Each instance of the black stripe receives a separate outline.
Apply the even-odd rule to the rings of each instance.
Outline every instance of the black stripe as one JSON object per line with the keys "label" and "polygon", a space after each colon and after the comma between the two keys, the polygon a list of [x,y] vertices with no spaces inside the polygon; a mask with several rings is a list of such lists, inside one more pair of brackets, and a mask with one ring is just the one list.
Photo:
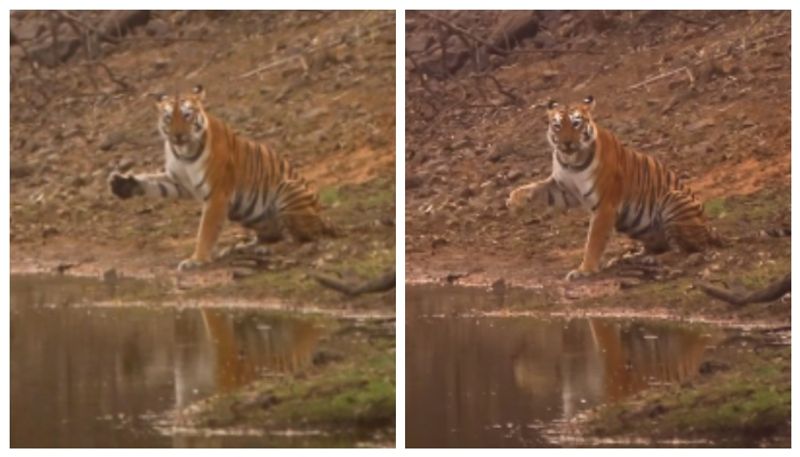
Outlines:
{"label": "black stripe", "polygon": [[598,201],[592,206],[591,211],[594,212],[595,212],[600,203],[599,198]]}
{"label": "black stripe", "polygon": [[157,182],[158,187],[162,198],[167,196],[168,192],[168,190],[162,182]]}
{"label": "black stripe", "polygon": [[694,206],[685,206],[687,207],[680,208],[673,210],[668,218],[663,221],[670,222],[681,219],[683,217],[692,213],[696,213],[691,216],[697,217],[702,213]]}
{"label": "black stripe", "polygon": [[641,167],[642,175],[642,179],[643,185],[646,185],[650,180],[650,175],[649,158],[645,156],[641,156],[642,162]]}
{"label": "black stripe", "polygon": [[246,209],[242,211],[242,219],[246,220],[250,218],[255,208],[255,206],[258,200],[258,195],[255,195],[250,201],[250,203]]}
{"label": "black stripe", "polygon": [[238,221],[239,217],[238,213],[239,211],[239,207],[241,203],[241,195],[237,192],[234,197],[234,201],[230,206],[228,213],[228,219],[232,221]]}
{"label": "black stripe", "polygon": [[554,198],[552,192],[552,188],[549,186],[548,185],[547,192],[547,196],[548,198],[547,203],[548,201],[548,206],[553,206],[554,204]]}
{"label": "black stripe", "polygon": [[630,229],[633,229],[639,226],[642,217],[645,209],[645,205],[644,204],[640,204],[638,213],[637,214],[630,226]]}
{"label": "black stripe", "polygon": [[642,235],[651,230],[651,225],[648,225],[643,228],[628,235],[633,238],[638,238]]}
{"label": "black stripe", "polygon": [[616,230],[621,232],[625,232],[627,230],[627,226],[626,222],[628,214],[629,209],[629,205],[626,203],[624,203],[622,209],[617,218],[616,223]]}

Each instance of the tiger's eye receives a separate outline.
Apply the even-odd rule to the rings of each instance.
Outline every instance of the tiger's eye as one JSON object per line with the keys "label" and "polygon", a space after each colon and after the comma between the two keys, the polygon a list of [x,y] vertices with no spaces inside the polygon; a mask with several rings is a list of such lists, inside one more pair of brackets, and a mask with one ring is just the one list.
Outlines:
{"label": "tiger's eye", "polygon": [[573,128],[578,128],[582,123],[582,119],[578,118],[572,120],[572,124]]}

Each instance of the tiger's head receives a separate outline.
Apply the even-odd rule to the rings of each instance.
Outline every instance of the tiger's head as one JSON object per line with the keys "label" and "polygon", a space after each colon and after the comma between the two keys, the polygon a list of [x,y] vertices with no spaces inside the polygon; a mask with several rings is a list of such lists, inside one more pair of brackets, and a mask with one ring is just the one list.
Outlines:
{"label": "tiger's head", "polygon": [[596,102],[592,96],[588,96],[581,102],[576,104],[562,105],[554,101],[549,101],[547,113],[549,124],[547,138],[550,143],[565,159],[580,160],[577,156],[592,150],[597,134],[597,129],[592,118],[592,111]]}
{"label": "tiger's head", "polygon": [[205,97],[205,90],[201,85],[195,85],[189,93],[178,93],[174,95],[162,94],[156,96],[156,104],[158,112],[158,129],[163,138],[172,145],[178,155],[194,149],[190,146],[199,144],[203,142],[207,124],[207,120],[203,106],[203,101]]}

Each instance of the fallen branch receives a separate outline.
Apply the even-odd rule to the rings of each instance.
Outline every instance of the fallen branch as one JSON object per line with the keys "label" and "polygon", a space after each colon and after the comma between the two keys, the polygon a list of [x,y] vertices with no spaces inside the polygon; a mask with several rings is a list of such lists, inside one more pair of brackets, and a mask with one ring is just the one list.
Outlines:
{"label": "fallen branch", "polygon": [[633,90],[647,85],[651,83],[668,77],[678,73],[685,72],[689,79],[691,85],[695,84],[694,83],[694,77],[688,67],[682,65],[682,67],[654,76],[636,84],[629,86],[627,90]]}
{"label": "fallen branch", "polygon": [[764,288],[753,292],[739,293],[726,289],[718,287],[701,281],[694,284],[702,290],[708,295],[726,302],[735,306],[741,306],[753,303],[769,302],[778,299],[790,291],[791,273],[787,273],[783,278],[770,284]]}
{"label": "fallen branch", "polygon": [[80,64],[89,67],[94,66],[98,66],[103,69],[109,79],[120,87],[122,91],[134,92],[135,90],[132,86],[118,77],[116,77],[109,67],[104,63],[100,61],[91,61]]}
{"label": "fallen branch", "polygon": [[111,43],[115,44],[119,44],[119,39],[110,35],[87,23],[69,13],[62,11],[55,11],[56,15],[65,20],[72,25],[81,27],[92,32],[99,38]]}
{"label": "fallen branch", "polygon": [[486,73],[486,74],[479,75],[490,80],[494,83],[498,92],[507,97],[514,103],[519,104],[525,104],[525,101],[520,97],[513,93],[509,90],[504,89],[500,82],[498,81],[496,77],[490,74]]}
{"label": "fallen branch", "polygon": [[302,57],[298,55],[295,55],[290,57],[279,59],[273,61],[246,72],[239,76],[240,79],[244,79],[249,77],[263,72],[267,70],[296,60],[299,61],[304,70],[308,70],[308,65]]}
{"label": "fallen branch", "polygon": [[315,272],[309,272],[308,274],[323,286],[340,292],[350,296],[355,296],[367,293],[371,293],[384,292],[395,288],[395,271],[392,270],[378,278],[366,281],[360,284],[351,284],[333,276]]}

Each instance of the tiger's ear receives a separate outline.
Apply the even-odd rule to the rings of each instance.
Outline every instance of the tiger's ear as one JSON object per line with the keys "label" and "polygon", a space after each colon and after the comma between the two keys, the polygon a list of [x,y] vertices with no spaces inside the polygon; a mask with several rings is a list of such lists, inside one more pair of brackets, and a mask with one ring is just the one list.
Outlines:
{"label": "tiger's ear", "polygon": [[587,107],[589,111],[593,110],[595,106],[595,100],[593,96],[589,95],[583,100],[583,104]]}
{"label": "tiger's ear", "polygon": [[196,96],[198,100],[203,101],[205,100],[205,89],[202,85],[198,84],[192,88],[192,93]]}

